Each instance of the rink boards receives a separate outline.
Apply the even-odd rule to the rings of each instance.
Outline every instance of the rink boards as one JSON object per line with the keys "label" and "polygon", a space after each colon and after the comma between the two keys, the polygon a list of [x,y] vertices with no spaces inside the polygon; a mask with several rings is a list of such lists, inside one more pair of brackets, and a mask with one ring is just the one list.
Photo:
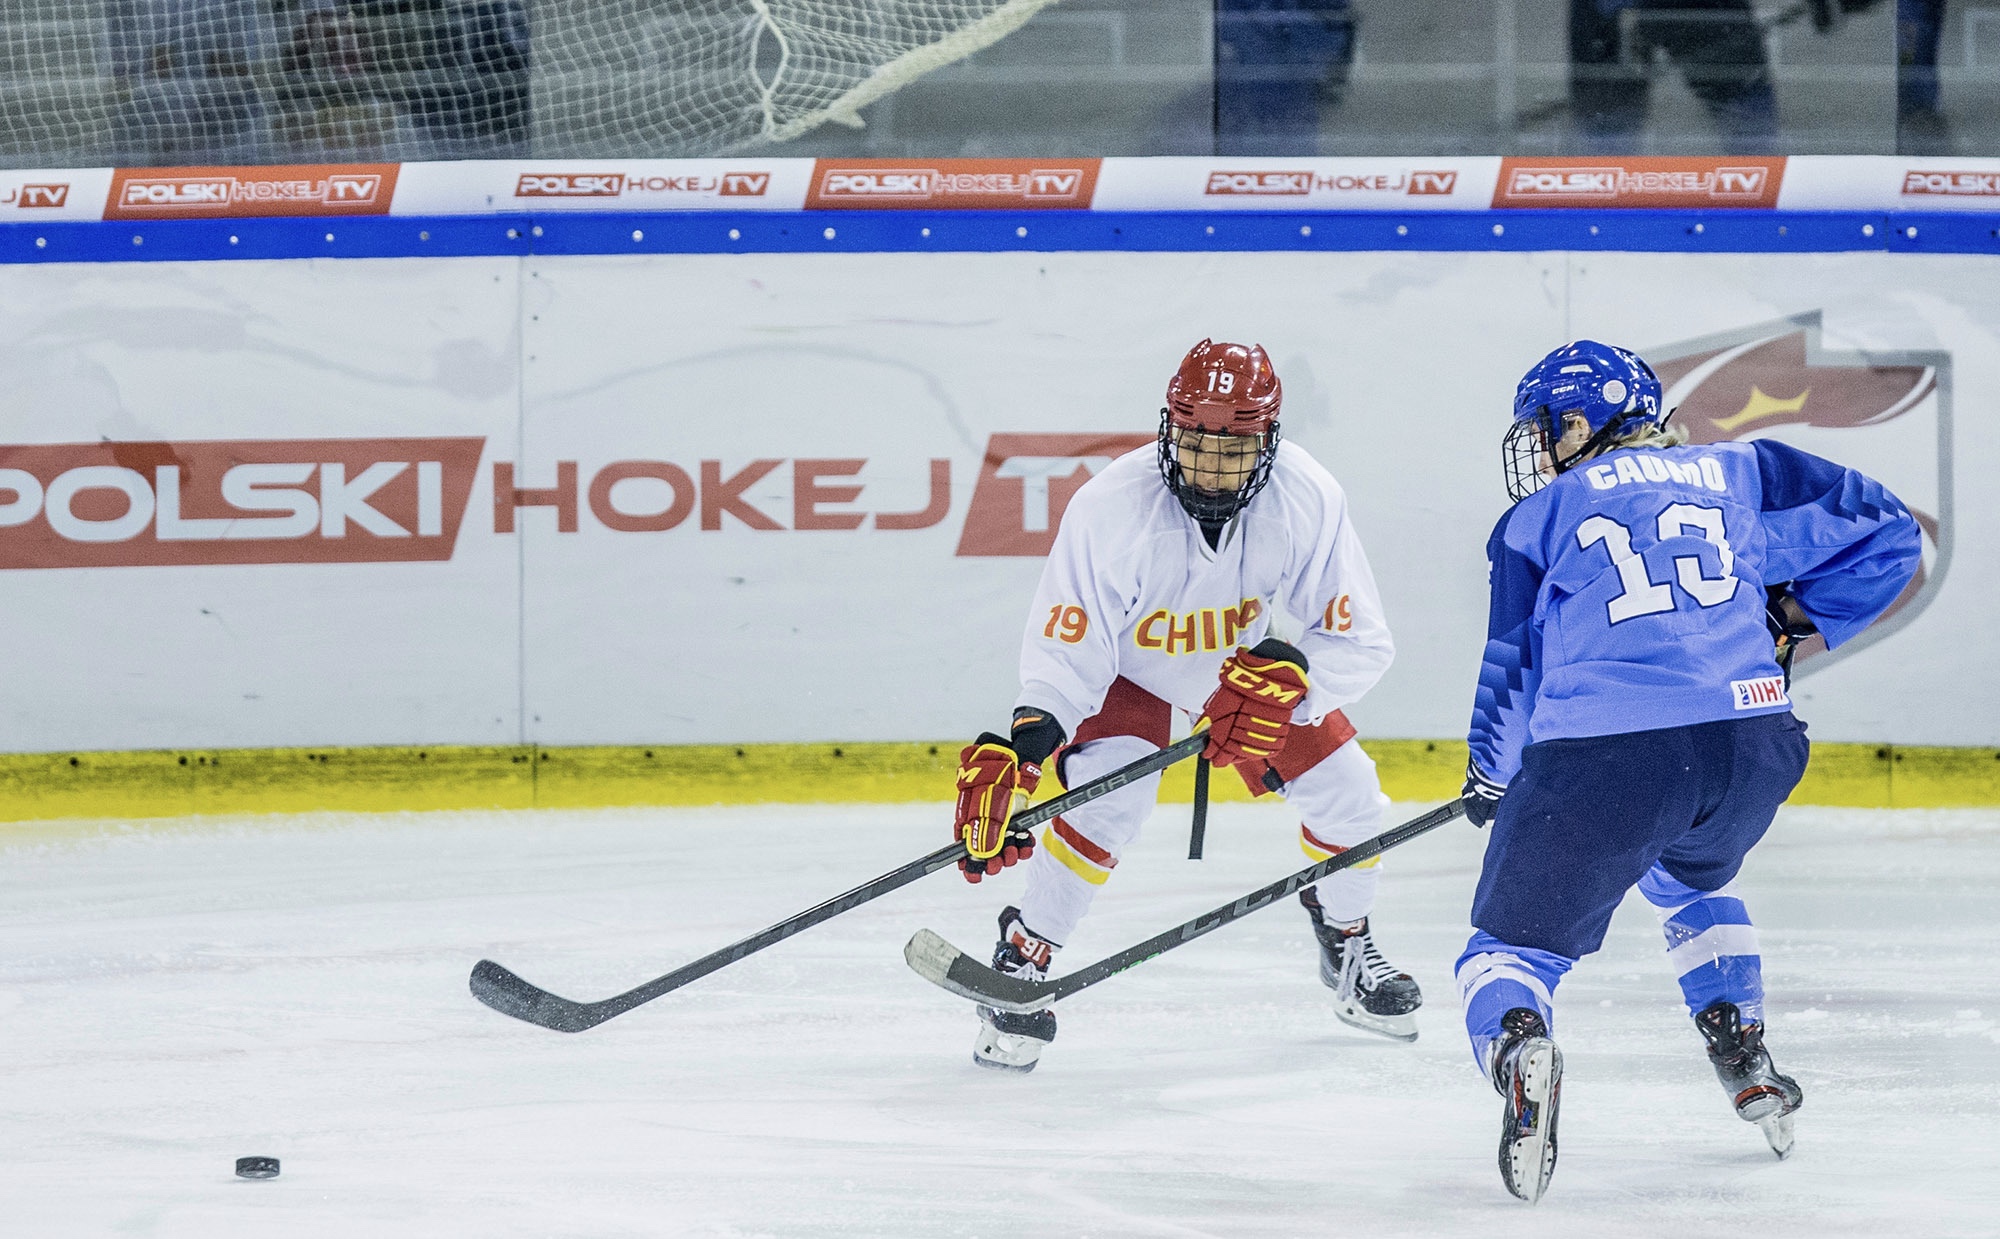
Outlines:
{"label": "rink boards", "polygon": [[[209,814],[789,804],[938,802],[955,773],[955,742],[829,744],[544,747],[536,746],[381,746],[227,750],[0,754],[0,822],[56,818],[121,819]],[[1941,807],[1996,804],[1994,752],[1984,747],[1817,744],[1807,775],[1791,797],[1791,803],[1866,808]],[[1440,801],[1458,794],[1465,762],[1464,742],[1375,739],[1363,741],[1393,801]],[[1162,802],[1187,804],[1192,798],[1192,767],[1169,768],[1159,790]],[[1211,798],[1220,803],[1252,800],[1240,780],[1223,773],[1212,780]],[[1037,800],[1059,793],[1060,781],[1047,777]]]}
{"label": "rink boards", "polygon": [[[1881,476],[1925,521],[1925,576],[1884,623],[1842,651],[1805,661],[1794,694],[1822,752],[1802,797],[1842,804],[1985,803],[2000,797],[2000,670],[1985,653],[2000,600],[2000,501],[1986,481],[2000,464],[2000,286],[1993,256],[1862,250],[1703,253],[1689,223],[1682,248],[1630,253],[1510,248],[760,253],[481,253],[458,257],[41,263],[0,267],[0,561],[9,591],[0,776],[21,816],[136,813],[135,805],[252,808],[939,798],[956,745],[1006,714],[1028,599],[1067,498],[1110,457],[1151,442],[1164,374],[1203,335],[1263,342],[1286,383],[1285,434],[1325,461],[1345,485],[1398,638],[1397,664],[1352,714],[1399,797],[1450,795],[1484,633],[1484,538],[1504,505],[1496,449],[1518,373],[1552,344],[1582,335],[1629,343],[1657,362],[1698,441],[1772,435]],[[1762,211],[1758,229],[1818,228],[1828,219]],[[1619,215],[1621,227],[1665,229],[1675,213]],[[861,215],[783,217],[847,231]],[[1182,226],[1163,215],[1130,217],[1134,229]],[[255,246],[259,221],[224,223]]]}

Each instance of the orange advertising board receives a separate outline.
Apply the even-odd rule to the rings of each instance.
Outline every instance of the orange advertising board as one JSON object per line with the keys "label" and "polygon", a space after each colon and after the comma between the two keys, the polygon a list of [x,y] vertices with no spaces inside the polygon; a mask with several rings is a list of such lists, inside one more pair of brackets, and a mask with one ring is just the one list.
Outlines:
{"label": "orange advertising board", "polygon": [[292,165],[262,167],[194,167],[115,170],[105,219],[162,219],[239,217],[388,215],[400,164]]}
{"label": "orange advertising board", "polygon": [[1613,208],[1776,208],[1787,162],[1784,158],[1609,157],[1588,159],[1507,157],[1503,160],[1492,203],[1495,208],[1582,207]]}
{"label": "orange advertising board", "polygon": [[805,204],[808,209],[1087,209],[1091,206],[1101,160],[1087,159],[817,160]]}

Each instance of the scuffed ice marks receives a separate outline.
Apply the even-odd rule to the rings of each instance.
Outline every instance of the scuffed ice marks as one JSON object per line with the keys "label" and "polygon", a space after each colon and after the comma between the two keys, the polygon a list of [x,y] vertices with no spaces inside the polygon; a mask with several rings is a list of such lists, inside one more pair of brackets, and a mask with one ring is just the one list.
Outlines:
{"label": "scuffed ice marks", "polygon": [[[1991,1237],[2000,1210],[2000,1064],[1992,891],[2000,886],[2000,810],[1903,814],[1787,809],[1740,879],[1766,937],[1774,1050],[1809,1090],[1793,1159],[1781,1165],[1718,1092],[1643,901],[1619,911],[1603,949],[1564,980],[1557,1030],[1566,1059],[1562,1174],[1528,1225],[1492,1165],[1498,1099],[1473,1069],[1452,1004],[1427,1006],[1421,1040],[1400,1046],[1337,1025],[1299,908],[1279,905],[1104,983],[1065,1014],[1064,1034],[1031,1078],[999,1081],[970,1064],[972,1010],[909,973],[900,946],[926,923],[965,945],[990,941],[993,909],[1011,895],[936,875],[579,1037],[528,1027],[483,1008],[464,991],[470,962],[494,954],[539,980],[590,994],[690,959],[940,843],[945,804],[307,817],[125,829],[17,826],[0,839],[0,1232],[38,1236],[610,1236],[956,1237],[1414,1235],[1447,1239],[1650,1239],[1753,1231],[1761,1239]],[[1067,949],[1096,959],[1298,866],[1295,819],[1283,805],[1215,805],[1207,860],[1185,862],[1186,806],[1163,806]],[[1418,978],[1447,993],[1484,834],[1456,826],[1399,849],[1382,886],[1378,928]],[[230,1159],[251,1151],[283,1157],[284,1176],[266,1192],[235,1180]],[[830,838],[808,864],[772,864]]]}

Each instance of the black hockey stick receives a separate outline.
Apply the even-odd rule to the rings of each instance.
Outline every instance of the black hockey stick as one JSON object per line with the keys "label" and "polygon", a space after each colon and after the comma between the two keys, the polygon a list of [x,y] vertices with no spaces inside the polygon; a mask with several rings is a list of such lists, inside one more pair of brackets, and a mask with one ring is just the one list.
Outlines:
{"label": "black hockey stick", "polygon": [[905,958],[914,971],[948,991],[1002,1011],[1028,1014],[1175,948],[1298,891],[1332,873],[1356,865],[1453,820],[1463,812],[1463,800],[1453,800],[1420,817],[1389,830],[1318,863],[1071,974],[1041,983],[1005,975],[964,954],[932,930],[920,930],[905,947]]}
{"label": "black hockey stick", "polygon": [[1200,860],[1203,856],[1208,809],[1209,795],[1210,763],[1198,757],[1194,770],[1193,807],[1188,858],[1192,860]]}
{"label": "black hockey stick", "polygon": [[[954,842],[748,937],[621,994],[596,1002],[575,1002],[544,990],[491,960],[481,960],[470,972],[469,989],[479,1001],[499,1012],[558,1032],[584,1031],[802,931],[891,892],[937,870],[955,865],[965,854],[963,842]],[[1013,823],[1029,829],[1202,751],[1208,735],[1205,729],[1137,761],[1019,813]]]}

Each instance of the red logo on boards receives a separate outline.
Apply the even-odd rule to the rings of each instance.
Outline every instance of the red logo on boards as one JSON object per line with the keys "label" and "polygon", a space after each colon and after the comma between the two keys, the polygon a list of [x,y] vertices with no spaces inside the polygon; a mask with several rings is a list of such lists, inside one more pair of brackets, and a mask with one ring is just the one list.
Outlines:
{"label": "red logo on boards", "polygon": [[384,164],[116,170],[105,217],[112,219],[379,215],[388,213],[399,165]]}
{"label": "red logo on boards", "polygon": [[734,197],[764,197],[772,179],[769,172],[728,172],[717,175],[693,173],[677,175],[661,172],[530,172],[519,175],[514,192],[516,198],[572,198],[619,197],[625,194],[686,194]]}
{"label": "red logo on boards", "polygon": [[928,207],[976,209],[1087,208],[1091,204],[1100,161],[1092,158],[1069,163],[1014,159],[943,160],[930,163],[881,160],[834,161],[822,159],[816,165],[806,203],[807,209]]}
{"label": "red logo on boards", "polygon": [[1416,195],[1450,195],[1456,186],[1457,171],[1427,171],[1339,172],[1325,175],[1308,170],[1280,170],[1262,171],[1212,170],[1203,191],[1206,196],[1306,196],[1316,193],[1372,193]]}
{"label": "red logo on boards", "polygon": [[47,183],[43,184],[23,184],[16,190],[6,192],[0,199],[0,204],[10,203],[22,209],[49,208],[59,208],[65,205],[70,187],[68,183]]}
{"label": "red logo on boards", "polygon": [[770,173],[750,173],[737,172],[723,174],[719,191],[720,196],[740,196],[757,197],[762,196],[767,192],[770,181]]}
{"label": "red logo on boards", "polygon": [[524,173],[518,178],[515,197],[616,197],[622,195],[625,179],[622,173]]}
{"label": "red logo on boards", "polygon": [[1727,162],[1702,158],[1636,157],[1609,161],[1509,158],[1504,159],[1492,206],[1499,207],[1587,206],[1641,208],[1708,207],[1772,208],[1776,205],[1784,164],[1783,158],[1747,159]]}
{"label": "red logo on boards", "polygon": [[1212,171],[1203,193],[1213,196],[1305,196],[1312,190],[1313,174],[1308,171]]}
{"label": "red logo on boards", "polygon": [[0,447],[0,569],[267,563],[437,561],[450,559],[485,440],[477,438],[102,443]]}
{"label": "red logo on boards", "polygon": [[2000,196],[2000,172],[1952,171],[1953,172],[1911,170],[1906,173],[1901,190],[1902,195],[1973,197],[1989,197]]}
{"label": "red logo on boards", "polygon": [[1121,455],[1155,443],[1156,435],[1127,433],[1003,434],[990,435],[956,554],[960,556],[1046,556],[1050,550],[1063,512],[1081,485]]}
{"label": "red logo on boards", "polygon": [[[927,498],[922,509],[854,511],[868,485],[856,480],[870,464],[866,458],[766,458],[731,467],[717,459],[699,460],[693,471],[669,460],[620,460],[596,468],[585,487],[577,460],[555,460],[550,485],[526,485],[514,462],[493,463],[493,528],[496,533],[515,534],[522,509],[551,509],[558,533],[579,533],[584,509],[604,528],[627,533],[661,533],[679,528],[698,512],[695,528],[709,533],[738,528],[762,531],[854,531],[871,522],[876,530],[921,530],[937,525],[948,515],[951,503],[951,461],[941,458],[929,461]],[[789,472],[791,525],[783,524],[754,492],[781,483]]]}

